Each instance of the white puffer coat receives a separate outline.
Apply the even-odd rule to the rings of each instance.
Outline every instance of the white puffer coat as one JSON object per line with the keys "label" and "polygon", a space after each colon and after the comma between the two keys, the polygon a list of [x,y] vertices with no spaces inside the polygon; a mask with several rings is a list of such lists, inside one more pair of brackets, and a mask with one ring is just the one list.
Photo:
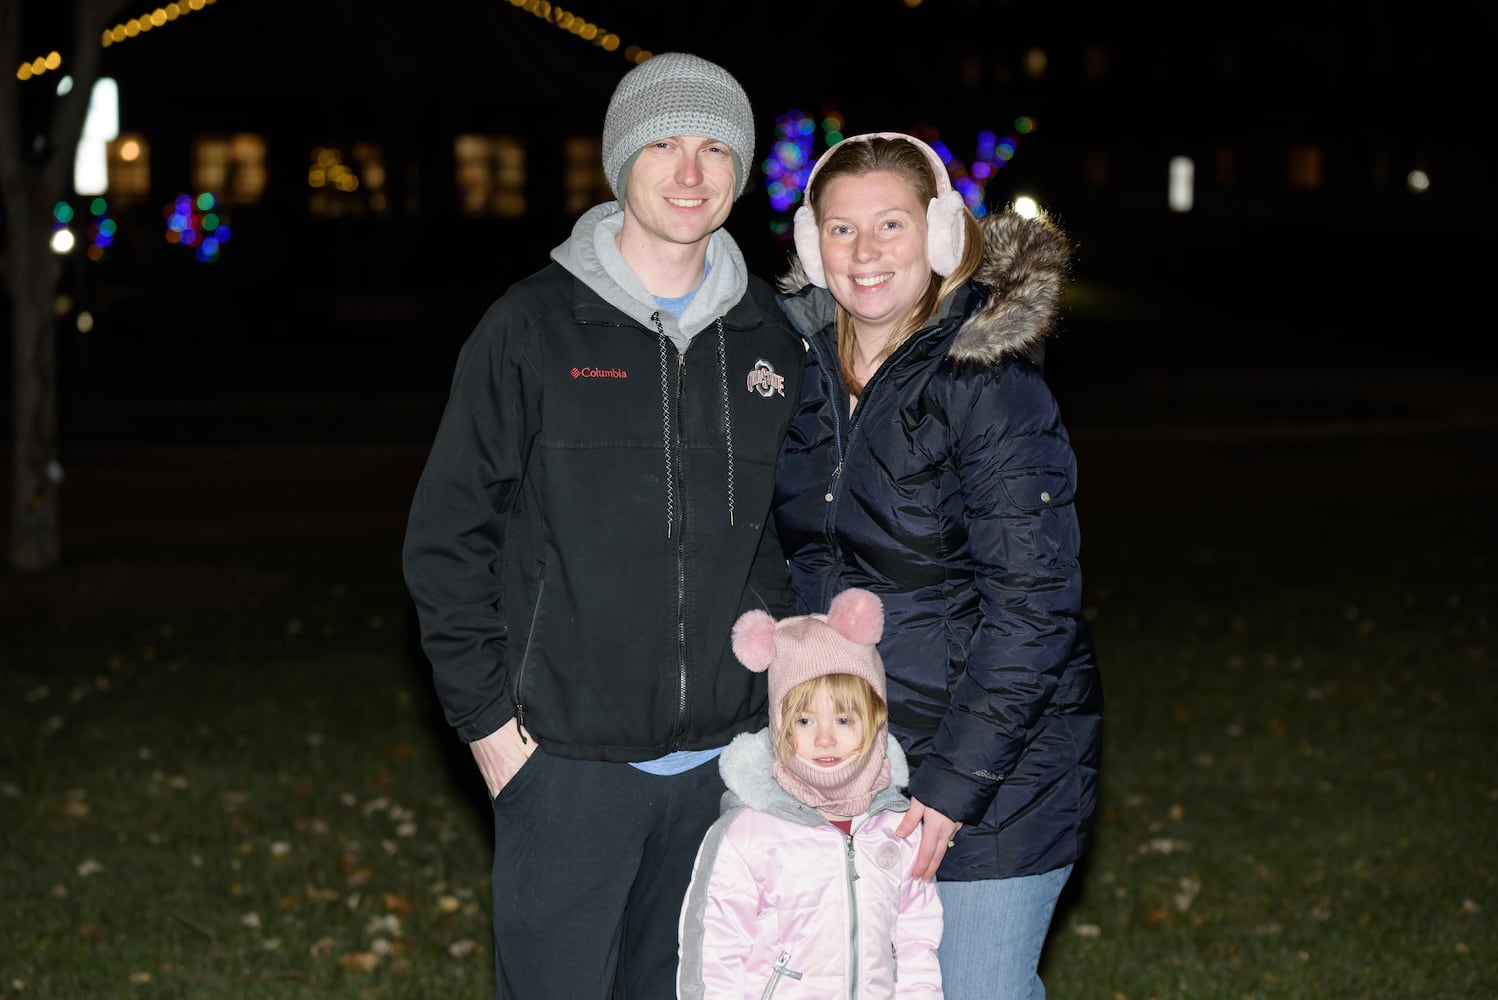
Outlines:
{"label": "white puffer coat", "polygon": [[814,809],[792,798],[772,777],[773,750],[768,730],[737,736],[719,760],[726,787],[723,814],[707,834],[698,855],[680,920],[679,1000],[886,1000],[898,997],[941,998],[942,992],[936,950],[941,937],[942,913],[935,884],[910,878],[921,829],[905,841],[894,834],[909,801],[899,790],[908,780],[909,769],[895,739],[888,738],[891,786],[877,794],[867,813],[854,821],[848,836]]}

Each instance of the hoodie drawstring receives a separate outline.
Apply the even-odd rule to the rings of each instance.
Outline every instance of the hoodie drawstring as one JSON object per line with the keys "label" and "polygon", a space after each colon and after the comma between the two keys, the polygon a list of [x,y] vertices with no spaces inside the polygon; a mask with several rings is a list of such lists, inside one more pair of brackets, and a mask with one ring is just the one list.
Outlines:
{"label": "hoodie drawstring", "polygon": [[733,456],[733,437],[728,384],[726,374],[726,341],[723,321],[720,316],[717,321],[720,385],[722,398],[728,469],[727,487],[729,520],[732,527],[735,523],[734,461]]}
{"label": "hoodie drawstring", "polygon": [[[667,338],[657,310],[651,318],[657,329],[659,350],[663,440],[666,492],[667,536],[673,536],[675,499],[672,455],[673,443],[671,431],[670,372]],[[735,472],[730,396],[727,377],[726,334],[721,316],[717,321],[719,374],[727,457],[727,500],[730,526],[736,524]]]}
{"label": "hoodie drawstring", "polygon": [[674,479],[672,463],[673,450],[670,423],[670,388],[667,339],[658,311],[653,312],[651,318],[657,329],[659,350],[662,414],[663,436],[663,450],[665,470],[667,529],[668,538],[672,536],[674,523]]}

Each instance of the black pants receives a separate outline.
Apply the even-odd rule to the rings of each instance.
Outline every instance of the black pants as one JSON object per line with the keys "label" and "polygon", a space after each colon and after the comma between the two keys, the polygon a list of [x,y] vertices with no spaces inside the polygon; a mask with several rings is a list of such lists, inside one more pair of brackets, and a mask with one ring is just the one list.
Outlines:
{"label": "black pants", "polygon": [[495,821],[493,884],[497,1000],[669,1000],[675,996],[679,915],[697,852],[706,830],[716,820],[724,787],[715,759],[679,775],[655,776],[626,764],[580,761],[550,756],[538,750],[501,792],[492,807]]}

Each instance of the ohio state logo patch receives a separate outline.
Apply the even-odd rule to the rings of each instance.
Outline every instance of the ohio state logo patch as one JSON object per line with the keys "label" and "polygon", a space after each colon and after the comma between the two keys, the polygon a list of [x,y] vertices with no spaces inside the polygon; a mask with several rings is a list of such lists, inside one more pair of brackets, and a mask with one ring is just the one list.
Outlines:
{"label": "ohio state logo patch", "polygon": [[784,376],[778,374],[770,363],[763,359],[757,359],[753,368],[747,375],[747,389],[752,392],[756,392],[763,397],[768,398],[777,394],[784,397]]}

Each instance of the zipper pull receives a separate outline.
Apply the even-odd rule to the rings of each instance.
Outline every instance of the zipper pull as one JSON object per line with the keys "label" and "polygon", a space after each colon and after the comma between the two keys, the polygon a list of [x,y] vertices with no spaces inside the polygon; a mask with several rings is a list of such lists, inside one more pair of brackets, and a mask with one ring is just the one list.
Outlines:
{"label": "zipper pull", "polygon": [[527,737],[524,719],[525,710],[523,704],[517,703],[515,707],[516,711],[517,730],[523,744],[531,742]]}
{"label": "zipper pull", "polygon": [[826,493],[824,495],[824,501],[829,503],[833,501],[834,497],[833,490],[842,470],[843,464],[839,462],[832,475],[828,485]]}

